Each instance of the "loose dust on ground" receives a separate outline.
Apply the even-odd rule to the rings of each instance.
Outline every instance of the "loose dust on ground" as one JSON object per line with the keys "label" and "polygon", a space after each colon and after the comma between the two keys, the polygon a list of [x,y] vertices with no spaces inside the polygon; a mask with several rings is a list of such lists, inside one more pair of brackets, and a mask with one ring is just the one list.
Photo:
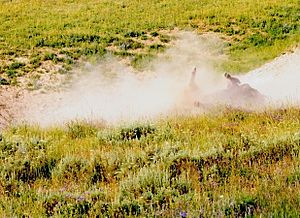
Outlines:
{"label": "loose dust on ground", "polygon": [[[223,43],[217,36],[210,34],[200,36],[192,32],[179,32],[173,46],[161,54],[146,67],[144,71],[138,72],[117,58],[108,55],[101,61],[95,64],[85,63],[80,68],[73,70],[59,89],[44,91],[39,90],[29,91],[24,88],[2,86],[0,90],[0,128],[16,123],[23,123],[38,124],[42,126],[60,125],[73,120],[100,121],[108,123],[131,122],[159,117],[170,116],[174,111],[189,114],[196,111],[201,112],[201,109],[195,109],[192,103],[196,99],[200,102],[212,93],[226,89],[226,79],[219,73],[214,72],[212,65],[217,61],[223,61],[227,57],[222,53]],[[294,52],[285,54],[249,73],[238,76],[242,83],[247,83],[265,96],[268,102],[268,107],[280,107],[286,104],[291,105],[298,105],[300,101],[300,67],[299,63],[300,57],[300,48],[294,50]],[[197,67],[196,83],[199,89],[192,94],[186,93],[193,67]]]}

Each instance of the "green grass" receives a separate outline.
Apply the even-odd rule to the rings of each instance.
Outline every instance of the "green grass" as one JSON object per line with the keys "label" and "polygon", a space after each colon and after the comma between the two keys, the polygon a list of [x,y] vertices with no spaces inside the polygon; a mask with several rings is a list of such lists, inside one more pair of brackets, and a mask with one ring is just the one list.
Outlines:
{"label": "green grass", "polygon": [[[152,122],[111,127],[98,123],[72,122],[64,126],[46,129],[25,125],[8,127],[0,133],[0,217],[97,217],[177,217],[186,212],[189,217],[299,217],[300,211],[300,161],[299,157],[300,143],[300,110],[295,108],[259,112],[248,112],[226,109],[214,115],[210,114],[190,117],[175,117]],[[64,70],[69,70],[82,59],[91,58],[95,60],[108,52],[129,59],[134,67],[140,67],[168,47],[173,38],[170,34],[175,30],[194,30],[200,33],[213,32],[218,33],[226,45],[224,51],[230,58],[217,66],[223,71],[242,72],[250,70],[299,45],[300,6],[298,0],[229,1],[225,0],[210,1],[206,0],[119,1],[95,0],[18,1],[0,0],[0,75],[3,83],[16,84],[18,77],[38,71],[45,63],[63,66]]]}
{"label": "green grass", "polygon": [[176,117],[150,123],[139,123],[116,127],[107,127],[99,124],[95,125],[82,122],[72,122],[64,127],[45,129],[27,125],[9,128],[1,134],[0,147],[0,215],[6,217],[28,215],[35,217],[47,216],[90,217],[97,215],[101,217],[151,217],[155,216],[170,217],[179,216],[180,212],[188,212],[188,217],[199,216],[243,217],[247,216],[296,217],[300,214],[299,158],[300,144],[300,110],[291,108],[257,113],[226,109],[216,115],[209,114],[195,117]]}
{"label": "green grass", "polygon": [[[94,56],[100,56],[109,51],[121,56],[131,57],[133,66],[138,66],[143,63],[143,59],[150,57],[167,45],[170,40],[164,31],[176,28],[187,30],[196,30],[200,33],[209,32],[219,33],[227,42],[227,53],[229,57],[228,61],[222,64],[222,70],[234,72],[244,72],[260,65],[299,44],[299,35],[300,9],[298,0],[281,1],[277,0],[251,1],[253,0],[237,1],[219,0],[215,1],[205,0],[201,1],[189,0],[180,1],[176,0],[152,1],[141,0],[137,1],[99,1],[91,0],[83,2],[74,0],[70,1],[63,0],[49,1],[8,1],[2,0],[0,6],[0,42],[1,74],[8,77],[13,77],[21,75],[20,71],[31,72],[38,68],[44,60],[44,54],[54,54],[63,56],[58,59],[51,59],[55,64],[59,63],[68,66],[81,57]],[[24,57],[29,60],[27,64],[12,72],[10,66],[15,63],[17,57]]]}

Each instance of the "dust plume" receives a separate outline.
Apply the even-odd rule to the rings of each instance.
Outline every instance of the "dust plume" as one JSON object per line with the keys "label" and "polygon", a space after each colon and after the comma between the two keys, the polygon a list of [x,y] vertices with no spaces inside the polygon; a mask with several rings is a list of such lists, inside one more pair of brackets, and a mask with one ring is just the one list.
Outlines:
{"label": "dust plume", "polygon": [[[204,107],[218,104],[220,100],[228,104],[232,104],[232,98],[238,98],[236,106],[247,107],[247,100],[241,95],[239,90],[228,97],[227,81],[222,75],[215,73],[212,66],[217,61],[222,61],[225,57],[222,52],[223,42],[214,35],[209,34],[200,36],[192,32],[178,32],[173,46],[153,60],[144,71],[137,71],[117,58],[108,55],[96,64],[87,63],[72,73],[72,77],[60,91],[54,91],[43,94],[32,94],[25,100],[26,106],[23,112],[21,122],[36,123],[43,126],[65,123],[72,120],[103,121],[109,123],[129,122],[167,116],[177,113],[186,114],[202,112]],[[280,106],[284,103],[297,103],[300,99],[300,77],[299,60],[300,54],[299,49],[293,53],[278,58],[260,68],[239,77],[243,88],[254,91],[265,96],[269,105]],[[198,68],[193,81],[191,81],[191,73],[194,67]],[[191,82],[194,87],[191,91]]]}
{"label": "dust plume", "polygon": [[294,52],[285,54],[264,65],[263,66],[248,73],[240,77],[242,80],[250,84],[266,96],[269,102],[273,107],[277,107],[286,105],[293,106],[300,105],[300,48],[294,50]]}
{"label": "dust plume", "polygon": [[201,84],[201,93],[205,92],[210,84],[215,84],[219,76],[216,76],[211,68],[211,62],[224,57],[219,53],[222,46],[221,40],[211,35],[198,36],[194,33],[186,32],[182,32],[177,35],[178,39],[174,43],[173,48],[168,49],[149,65],[146,70],[142,72],[138,72],[115,57],[107,56],[100,62],[96,64],[87,63],[84,67],[75,71],[68,85],[59,92],[50,92],[43,94],[32,95],[24,101],[28,101],[22,117],[22,121],[32,123],[37,123],[45,126],[63,123],[73,120],[100,120],[111,123],[134,121],[168,115],[178,109],[185,106],[188,100],[186,96],[183,96],[189,83],[190,74],[194,67],[198,68],[197,83]]}

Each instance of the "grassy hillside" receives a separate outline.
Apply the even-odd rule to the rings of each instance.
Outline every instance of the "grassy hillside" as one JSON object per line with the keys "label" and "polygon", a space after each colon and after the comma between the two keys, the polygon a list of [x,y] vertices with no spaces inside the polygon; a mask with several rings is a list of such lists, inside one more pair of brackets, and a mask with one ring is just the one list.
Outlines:
{"label": "grassy hillside", "polygon": [[300,163],[299,159],[300,141],[300,109],[268,111],[263,113],[251,113],[228,109],[216,115],[174,118],[149,124],[137,124],[129,126],[111,128],[100,125],[92,125],[75,122],[60,128],[44,129],[26,126],[13,127],[2,133],[0,143],[0,217],[29,216],[33,217],[50,216],[80,217],[100,215],[100,217],[129,217],[133,216],[148,217],[177,217],[185,212],[191,217],[210,217],[214,216],[241,217],[249,216],[276,217],[297,217],[300,213]]}
{"label": "grassy hillside", "polygon": [[[0,217],[133,217],[238,217],[300,217],[300,205],[300,112],[299,108],[292,108],[255,112],[247,112],[225,108],[217,113],[195,116],[167,118],[150,123],[125,124],[117,127],[75,121],[56,128],[43,129],[38,126],[12,126],[0,131]],[[50,71],[48,65],[59,66],[56,70],[64,74],[82,58],[97,58],[109,52],[121,57],[127,57],[135,67],[141,67],[144,62],[169,46],[172,39],[172,30],[194,30],[199,33],[212,32],[218,33],[224,40],[226,47],[224,51],[230,58],[219,65],[223,71],[244,72],[254,68],[300,44],[300,11],[299,0],[236,0],[232,1],[224,0],[155,0],[123,1],[95,0],[51,0],[47,1],[31,0],[0,0],[0,77],[6,78],[9,83],[14,84],[17,78],[25,75]]]}
{"label": "grassy hillside", "polygon": [[176,28],[183,29],[196,30],[200,33],[210,31],[218,33],[227,41],[227,49],[230,59],[222,65],[222,69],[235,72],[242,72],[256,67],[298,44],[300,40],[299,28],[300,16],[299,0],[290,0],[284,1],[276,0],[252,1],[254,0],[236,1],[218,0],[214,1],[208,0],[197,1],[193,0],[175,0],[153,1],[142,0],[136,1],[125,0],[121,1],[112,1],[104,0],[100,1],[90,0],[86,1],[68,0],[35,1],[31,0],[21,1],[11,1],[1,0],[0,9],[0,72],[2,76],[10,78],[41,70],[45,61],[61,65],[63,70],[68,70],[77,59],[84,56],[104,55],[108,50],[117,55],[130,57],[133,64],[138,65],[141,61],[167,46],[170,38],[164,31]]}

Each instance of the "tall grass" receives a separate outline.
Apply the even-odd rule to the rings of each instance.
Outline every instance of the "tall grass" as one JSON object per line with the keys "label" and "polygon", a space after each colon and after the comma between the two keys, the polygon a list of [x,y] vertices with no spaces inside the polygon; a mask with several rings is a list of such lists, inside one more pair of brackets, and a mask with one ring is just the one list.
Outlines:
{"label": "tall grass", "polygon": [[[42,217],[46,216],[67,217],[257,217],[298,217],[300,213],[299,163],[300,135],[300,111],[296,107],[257,113],[226,109],[217,114],[188,117],[174,117],[151,123],[139,123],[126,126],[112,127],[75,121],[60,127],[45,129],[36,126],[11,126],[0,133],[0,217]],[[212,32],[220,34],[227,44],[225,51],[229,56],[229,60],[221,64],[222,70],[240,72],[254,68],[299,44],[299,4],[298,0],[278,1],[271,0],[257,1],[196,0],[131,1],[61,0],[39,1],[34,0],[18,1],[0,0],[0,75],[12,84],[16,78],[38,70],[46,63],[61,65],[67,70],[79,59],[85,57],[98,57],[108,52],[129,58],[134,66],[139,66],[145,59],[150,58],[167,47],[172,39],[170,31],[183,30],[194,30],[199,33]]]}
{"label": "tall grass", "polygon": [[[267,216],[297,217],[300,213],[299,171],[300,125],[300,110],[292,109],[268,111],[261,113],[225,110],[217,115],[209,115],[190,118],[176,117],[154,122],[150,125],[143,123],[112,128],[83,123],[73,123],[61,128],[43,129],[27,126],[11,127],[3,132],[0,143],[0,166],[1,170],[0,181],[0,215],[5,216],[61,216],[76,217],[93,216],[108,217],[156,216],[169,217],[182,216],[186,213],[188,217],[200,216],[205,217],[219,216],[224,217]],[[129,137],[138,130],[142,130],[140,137]]]}

